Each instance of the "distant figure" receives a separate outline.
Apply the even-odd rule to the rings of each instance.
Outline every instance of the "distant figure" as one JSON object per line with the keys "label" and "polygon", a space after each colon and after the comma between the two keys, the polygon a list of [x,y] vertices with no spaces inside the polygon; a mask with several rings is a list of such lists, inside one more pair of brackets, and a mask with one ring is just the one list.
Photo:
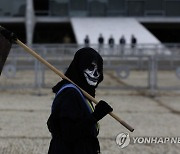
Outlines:
{"label": "distant figure", "polygon": [[84,41],[85,46],[88,47],[90,43],[90,40],[88,35],[86,35]]}
{"label": "distant figure", "polygon": [[120,52],[123,56],[124,52],[124,48],[126,44],[126,40],[124,36],[125,35],[122,35],[119,41],[120,47]]}
{"label": "distant figure", "polygon": [[131,35],[131,48],[135,48],[137,43],[137,40],[135,36],[133,35]]}
{"label": "distant figure", "polygon": [[66,34],[63,39],[63,43],[66,44],[70,44],[71,43],[71,39],[69,35],[67,34]]}
{"label": "distant figure", "polygon": [[125,45],[126,43],[126,41],[124,35],[122,35],[119,41],[120,45]]}
{"label": "distant figure", "polygon": [[98,39],[98,43],[102,45],[104,44],[104,39],[102,35],[101,33]]}
{"label": "distant figure", "polygon": [[98,44],[99,52],[101,52],[103,48],[104,43],[104,39],[102,35],[103,34],[100,34],[98,40]]}
{"label": "distant figure", "polygon": [[109,47],[112,48],[114,47],[115,42],[113,36],[111,35],[108,41]]}

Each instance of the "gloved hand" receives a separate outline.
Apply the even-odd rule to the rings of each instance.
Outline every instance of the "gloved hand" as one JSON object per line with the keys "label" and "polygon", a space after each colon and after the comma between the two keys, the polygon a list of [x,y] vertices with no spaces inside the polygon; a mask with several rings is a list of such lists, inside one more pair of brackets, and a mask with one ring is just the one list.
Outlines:
{"label": "gloved hand", "polygon": [[92,114],[97,121],[98,121],[108,114],[109,113],[113,111],[112,107],[105,102],[105,101],[102,100],[100,101],[99,102],[95,107],[95,109],[93,113]]}
{"label": "gloved hand", "polygon": [[18,39],[17,38],[16,34],[15,34],[12,32],[4,28],[3,27],[0,31],[1,35],[3,35],[8,41],[9,39],[9,42],[13,43],[14,42]]}

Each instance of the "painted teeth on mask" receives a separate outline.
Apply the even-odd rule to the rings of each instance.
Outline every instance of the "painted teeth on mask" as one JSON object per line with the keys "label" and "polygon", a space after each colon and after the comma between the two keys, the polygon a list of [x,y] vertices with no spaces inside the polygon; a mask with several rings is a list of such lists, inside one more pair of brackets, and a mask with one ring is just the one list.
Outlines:
{"label": "painted teeth on mask", "polygon": [[94,82],[97,82],[98,80],[98,76],[96,79],[94,76],[94,78],[90,76],[88,76],[90,75],[85,72],[86,76],[87,75],[89,79],[90,80]]}

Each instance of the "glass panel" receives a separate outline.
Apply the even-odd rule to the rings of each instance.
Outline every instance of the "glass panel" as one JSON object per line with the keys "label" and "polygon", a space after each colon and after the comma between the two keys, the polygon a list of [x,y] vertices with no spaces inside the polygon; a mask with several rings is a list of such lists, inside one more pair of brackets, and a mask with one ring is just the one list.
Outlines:
{"label": "glass panel", "polygon": [[93,1],[89,3],[89,15],[92,16],[105,16],[106,14],[106,3],[101,2],[97,1]]}
{"label": "glass panel", "polygon": [[145,7],[146,9],[147,10],[162,10],[164,5],[163,2],[164,4],[164,0],[146,0],[145,4],[146,3]]}
{"label": "glass panel", "polygon": [[127,8],[128,6],[127,10],[128,8],[127,12],[128,10],[128,15],[131,16],[144,16],[144,1],[139,1],[141,0],[137,1],[128,1],[128,5]]}
{"label": "glass panel", "polygon": [[57,16],[68,16],[69,12],[69,6],[67,1],[63,0],[51,0],[50,3],[49,7],[50,9],[49,8],[50,15]]}
{"label": "glass panel", "polygon": [[125,12],[125,0],[109,0],[108,3],[107,7],[108,11],[107,9],[108,13],[108,15],[116,16],[117,15],[124,14]]}
{"label": "glass panel", "polygon": [[0,15],[5,16],[11,16],[12,14],[12,1],[10,0],[0,0]]}
{"label": "glass panel", "polygon": [[13,0],[13,16],[25,16],[26,8],[26,0]]}
{"label": "glass panel", "polygon": [[166,15],[169,16],[180,16],[180,1],[175,0],[177,1],[173,0],[175,1],[172,0],[170,1],[166,1]]}
{"label": "glass panel", "polygon": [[86,10],[87,8],[87,0],[70,0],[70,9],[74,11],[75,10],[79,11],[82,10]]}

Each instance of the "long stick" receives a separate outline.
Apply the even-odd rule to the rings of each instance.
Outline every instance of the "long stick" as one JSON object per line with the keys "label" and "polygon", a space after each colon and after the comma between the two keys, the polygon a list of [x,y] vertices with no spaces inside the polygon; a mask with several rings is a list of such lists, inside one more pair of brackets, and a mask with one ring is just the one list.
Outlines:
{"label": "long stick", "polygon": [[[85,96],[96,104],[99,102],[95,99],[95,98],[90,95],[85,91],[82,89],[77,85],[63,74],[62,72],[57,69],[52,65],[44,59],[34,51],[19,40],[17,38],[16,43],[18,44],[23,48],[29,53],[37,59],[44,64],[58,75],[63,79],[65,79],[77,86],[79,88],[80,88],[80,89]],[[125,127],[132,132],[134,131],[134,129],[124,121],[118,117],[118,116],[111,112],[112,113],[109,113],[111,116],[119,122]]]}

